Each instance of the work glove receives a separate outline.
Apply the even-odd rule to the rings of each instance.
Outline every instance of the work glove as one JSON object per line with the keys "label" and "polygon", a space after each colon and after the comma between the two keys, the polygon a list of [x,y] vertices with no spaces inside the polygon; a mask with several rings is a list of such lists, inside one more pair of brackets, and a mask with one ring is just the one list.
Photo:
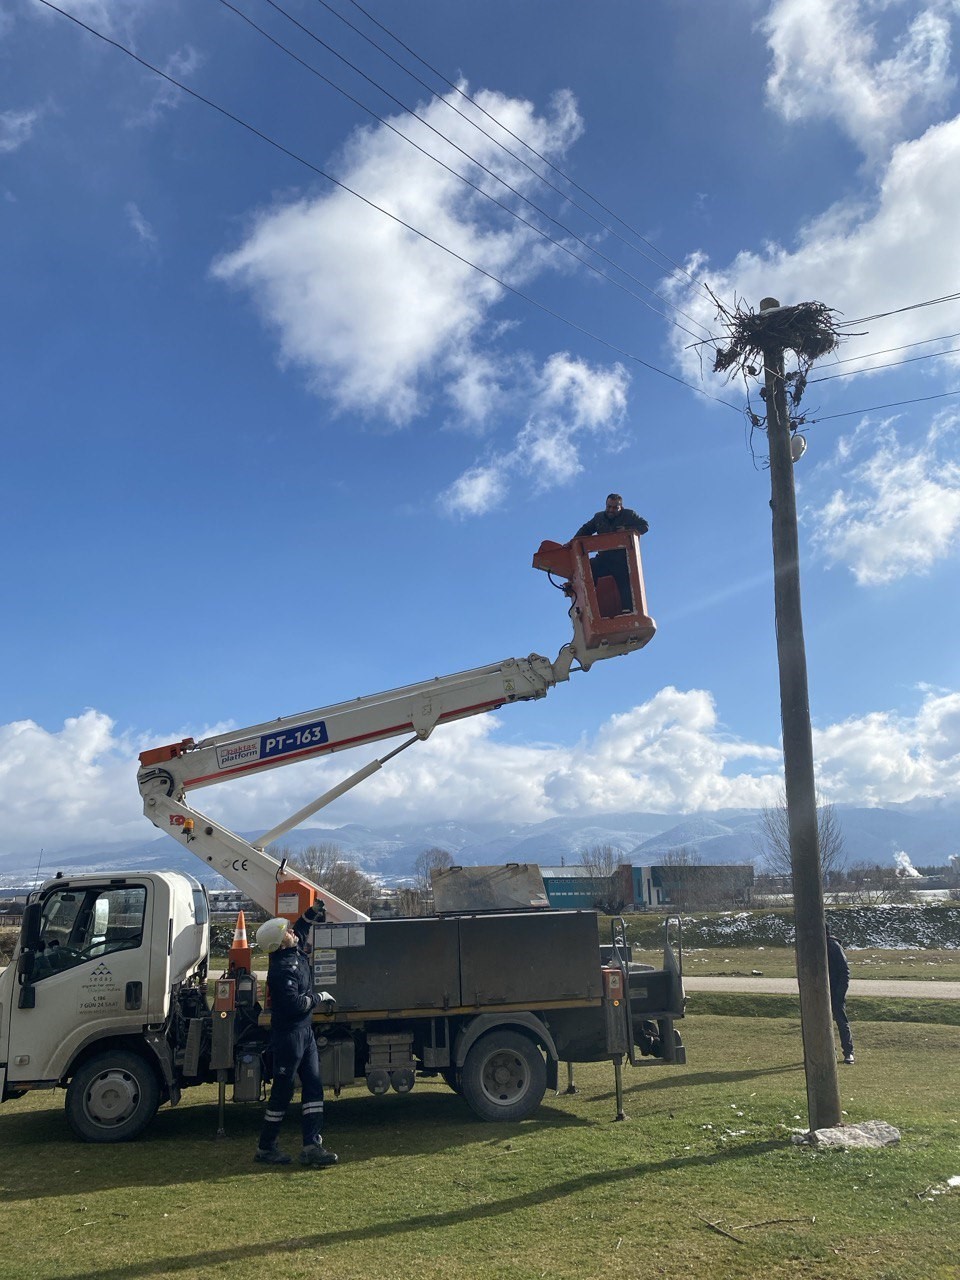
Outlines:
{"label": "work glove", "polygon": [[314,1011],[325,1013],[332,1013],[336,1005],[336,998],[329,991],[324,990],[315,994],[314,999]]}
{"label": "work glove", "polygon": [[325,905],[322,899],[318,898],[311,907],[310,907],[303,913],[302,918],[309,925],[324,923],[326,919],[326,914]]}

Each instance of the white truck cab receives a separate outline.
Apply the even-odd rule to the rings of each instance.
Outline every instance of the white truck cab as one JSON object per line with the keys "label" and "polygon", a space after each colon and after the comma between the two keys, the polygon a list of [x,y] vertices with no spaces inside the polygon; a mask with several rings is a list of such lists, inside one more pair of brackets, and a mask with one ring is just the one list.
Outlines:
{"label": "white truck cab", "polygon": [[0,976],[0,1097],[9,1098],[29,1089],[55,1087],[71,1080],[67,1106],[74,1128],[85,1107],[99,1108],[120,1126],[129,1121],[145,1085],[129,1059],[140,1057],[158,1088],[173,1072],[164,1069],[163,1029],[170,1020],[173,995],[185,987],[205,988],[209,941],[209,915],[204,887],[191,877],[170,871],[117,876],[95,874],[60,876],[48,881],[30,898],[14,960]]}

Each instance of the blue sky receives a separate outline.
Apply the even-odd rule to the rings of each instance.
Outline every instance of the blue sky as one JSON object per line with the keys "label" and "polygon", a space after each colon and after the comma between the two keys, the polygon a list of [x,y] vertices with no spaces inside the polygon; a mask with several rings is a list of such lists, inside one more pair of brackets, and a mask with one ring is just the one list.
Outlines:
{"label": "blue sky", "polygon": [[[562,599],[529,561],[541,538],[567,539],[614,488],[651,522],[643,547],[649,602],[660,632],[643,654],[600,665],[545,700],[441,730],[328,811],[329,822],[502,817],[521,822],[577,811],[709,809],[773,801],[781,782],[765,439],[745,425],[746,387],[711,374],[711,348],[690,345],[721,332],[704,283],[726,304],[823,300],[850,323],[841,351],[815,368],[804,400],[808,450],[796,468],[811,701],[821,792],[838,803],[881,804],[960,797],[959,396],[960,300],[917,307],[960,288],[960,103],[956,67],[960,4],[946,0],[731,0],[729,4],[555,0],[549,4],[236,0],[255,29],[219,0],[63,0],[72,15],[221,108],[208,106],[36,0],[0,1],[0,215],[4,248],[2,570],[6,623],[0,634],[0,853],[149,837],[134,779],[138,751],[533,651],[554,656],[569,635]],[[239,828],[267,827],[364,761],[338,757],[203,794],[204,807]]]}

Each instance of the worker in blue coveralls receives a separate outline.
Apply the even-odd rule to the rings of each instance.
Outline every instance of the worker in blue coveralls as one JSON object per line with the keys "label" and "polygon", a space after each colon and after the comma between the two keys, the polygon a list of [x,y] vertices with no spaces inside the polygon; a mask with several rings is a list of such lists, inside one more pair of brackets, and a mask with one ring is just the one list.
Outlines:
{"label": "worker in blue coveralls", "polygon": [[280,1150],[278,1143],[280,1129],[293,1095],[295,1078],[299,1074],[301,1085],[302,1165],[321,1167],[337,1164],[339,1156],[322,1146],[324,1097],[317,1046],[311,1018],[315,1008],[330,1009],[335,1002],[329,992],[314,993],[307,938],[312,925],[325,920],[325,907],[320,900],[291,926],[287,919],[276,917],[259,926],[256,937],[257,944],[270,955],[267,982],[271,1005],[271,1045],[273,1060],[273,1082],[254,1158],[256,1162],[274,1165],[290,1164],[292,1158]]}

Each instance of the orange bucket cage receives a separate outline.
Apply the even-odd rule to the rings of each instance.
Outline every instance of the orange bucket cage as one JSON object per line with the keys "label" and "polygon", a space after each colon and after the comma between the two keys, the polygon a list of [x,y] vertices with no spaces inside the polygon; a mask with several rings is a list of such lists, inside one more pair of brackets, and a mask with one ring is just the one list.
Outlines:
{"label": "orange bucket cage", "polygon": [[[641,647],[652,639],[657,626],[648,614],[638,536],[634,530],[622,530],[613,533],[573,539],[564,545],[545,540],[533,558],[533,567],[563,578],[580,622],[587,649],[613,644],[628,643]],[[601,556],[599,575],[595,583],[592,557]]]}

